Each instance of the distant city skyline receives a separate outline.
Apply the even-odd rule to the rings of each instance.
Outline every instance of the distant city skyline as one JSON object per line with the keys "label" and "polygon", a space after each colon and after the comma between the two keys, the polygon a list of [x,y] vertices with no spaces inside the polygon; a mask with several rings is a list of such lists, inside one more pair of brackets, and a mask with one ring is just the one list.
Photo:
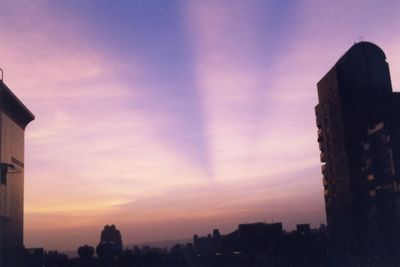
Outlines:
{"label": "distant city skyline", "polygon": [[126,244],[158,240],[189,238],[195,233],[202,235],[217,227],[224,233],[230,232],[240,223],[262,221],[279,221],[288,230],[300,223],[310,223],[313,227],[326,222],[313,106],[317,103],[316,83],[354,42],[366,40],[377,44],[385,51],[390,68],[393,90],[400,91],[400,38],[398,34],[400,5],[397,1],[355,1],[339,3],[332,1],[255,1],[53,1],[17,2],[3,0],[0,12],[0,66],[4,71],[4,81],[37,117],[28,127],[25,146],[25,246],[65,250],[74,249],[85,243],[98,244],[98,231],[108,224],[117,224]]}

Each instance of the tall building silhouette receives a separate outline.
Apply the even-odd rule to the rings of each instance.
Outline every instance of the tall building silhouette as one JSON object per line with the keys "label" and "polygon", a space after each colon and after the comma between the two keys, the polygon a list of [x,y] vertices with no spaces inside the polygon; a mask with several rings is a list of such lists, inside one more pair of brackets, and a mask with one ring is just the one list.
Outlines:
{"label": "tall building silhouette", "polygon": [[5,266],[16,266],[19,259],[18,253],[23,249],[23,217],[24,195],[24,130],[28,123],[34,119],[34,116],[0,79],[0,267]]}
{"label": "tall building silhouette", "polygon": [[361,42],[353,45],[339,60],[334,66],[317,84],[319,103],[315,108],[318,131],[318,139],[321,155],[324,192],[328,230],[332,238],[342,244],[348,244],[354,247],[375,248],[387,250],[394,247],[399,237],[400,201],[400,94],[392,91],[389,69],[384,52],[377,45],[367,42]]}

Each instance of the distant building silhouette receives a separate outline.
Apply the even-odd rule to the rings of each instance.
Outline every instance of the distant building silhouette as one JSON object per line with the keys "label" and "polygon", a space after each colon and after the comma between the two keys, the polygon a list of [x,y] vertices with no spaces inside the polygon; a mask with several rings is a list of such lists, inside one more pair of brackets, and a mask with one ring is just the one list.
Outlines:
{"label": "distant building silhouette", "polygon": [[93,260],[94,250],[95,249],[91,246],[85,245],[78,248],[77,252],[79,256],[80,264],[80,266],[90,266]]}
{"label": "distant building silhouette", "polygon": [[26,249],[26,260],[29,266],[30,267],[42,267],[44,264],[44,255],[45,253],[43,248],[28,248],[30,249]]}
{"label": "distant building silhouette", "polygon": [[101,233],[100,242],[101,243],[110,243],[115,244],[117,251],[122,251],[123,247],[122,243],[122,239],[120,231],[114,225],[108,226],[110,225],[106,225]]}
{"label": "distant building silhouette", "polygon": [[275,223],[269,224],[259,222],[261,223],[243,224],[238,225],[238,229],[227,235],[221,235],[218,229],[213,229],[213,235],[209,234],[203,238],[196,235],[193,236],[193,247],[196,252],[228,251],[241,253],[247,251],[255,252],[264,249],[273,243],[281,239],[283,234],[282,223]]}
{"label": "distant building silhouette", "polygon": [[312,231],[311,230],[310,224],[298,224],[297,223],[296,228],[297,233],[301,234],[305,235],[303,234],[308,234]]}
{"label": "distant building silhouette", "polygon": [[282,223],[265,223],[257,222],[259,223],[243,224],[238,225],[238,229],[227,235],[221,238],[220,244],[222,248],[243,253],[241,252],[255,253],[259,251],[264,251],[282,238],[283,232],[283,228]]}
{"label": "distant building silhouette", "polygon": [[108,266],[112,264],[116,259],[118,255],[120,255],[123,250],[122,239],[120,231],[116,229],[115,225],[106,225],[101,233],[100,242],[96,249],[96,253],[104,266]]}
{"label": "distant building silhouette", "polygon": [[318,131],[318,140],[321,153],[322,170],[325,202],[328,228],[328,232],[334,241],[342,246],[348,245],[355,249],[365,250],[373,248],[387,252],[398,247],[400,210],[400,94],[392,91],[389,69],[384,52],[377,45],[367,42],[361,42],[353,45],[339,60],[334,66],[317,84],[319,103],[315,108]]}
{"label": "distant building silhouette", "polygon": [[28,123],[34,119],[34,116],[0,79],[0,267],[5,266],[19,266],[20,255],[23,251],[23,214],[24,192],[24,130]]}

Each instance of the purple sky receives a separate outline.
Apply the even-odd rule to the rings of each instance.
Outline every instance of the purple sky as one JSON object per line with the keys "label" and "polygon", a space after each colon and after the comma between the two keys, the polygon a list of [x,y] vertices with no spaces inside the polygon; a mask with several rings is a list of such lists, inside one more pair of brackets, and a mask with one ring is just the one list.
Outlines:
{"label": "purple sky", "polygon": [[10,1],[4,0],[0,12],[0,67],[5,70],[5,82],[37,117],[26,129],[25,188],[25,246],[57,249],[74,249],[85,243],[97,245],[102,226],[114,223],[122,232],[124,243],[191,237],[195,233],[202,235],[218,227],[223,234],[232,231],[239,223],[262,221],[282,221],[287,230],[299,223],[311,223],[314,227],[325,222],[325,217],[314,110],[317,100],[316,83],[354,42],[362,39],[376,43],[386,52],[391,71],[394,89],[400,89],[400,3],[396,1],[255,1],[195,1],[139,1],[77,1]]}

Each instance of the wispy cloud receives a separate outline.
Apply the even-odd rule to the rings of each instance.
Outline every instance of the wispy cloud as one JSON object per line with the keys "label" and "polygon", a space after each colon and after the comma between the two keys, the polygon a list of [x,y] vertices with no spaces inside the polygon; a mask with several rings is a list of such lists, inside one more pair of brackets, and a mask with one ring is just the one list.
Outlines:
{"label": "wispy cloud", "polygon": [[[245,3],[235,2],[228,6],[225,2],[205,2],[193,1],[187,6],[187,24],[191,33],[196,52],[195,60],[197,85],[201,93],[201,100],[205,108],[210,149],[213,161],[213,173],[216,180],[227,183],[236,182],[244,183],[250,179],[257,179],[261,176],[265,179],[272,179],[282,173],[315,165],[312,151],[314,144],[301,135],[294,138],[296,125],[292,125],[297,117],[290,118],[287,114],[295,108],[290,102],[301,95],[308,100],[313,97],[312,91],[293,91],[292,87],[305,77],[292,77],[289,81],[281,68],[288,61],[287,57],[275,57],[276,49],[266,43],[274,41],[276,32],[272,20],[260,29],[259,24],[264,18],[265,14],[258,11],[259,5],[255,3]],[[310,134],[305,129],[298,129],[296,133],[303,132]],[[274,58],[273,62],[264,60],[267,58]],[[294,97],[288,100],[288,96]],[[308,111],[312,111],[311,105]]]}
{"label": "wispy cloud", "polygon": [[[0,51],[3,67],[6,71],[6,82],[36,115],[36,119],[27,129],[26,176],[26,215],[25,225],[28,232],[28,245],[31,241],[29,231],[80,226],[90,223],[105,222],[105,214],[109,213],[118,206],[144,196],[148,197],[160,195],[168,187],[180,185],[195,184],[204,177],[204,172],[193,162],[186,158],[180,149],[173,146],[160,134],[173,126],[175,122],[173,114],[150,114],[143,109],[140,102],[146,95],[150,85],[142,82],[143,69],[140,62],[121,63],[110,58],[100,51],[92,49],[89,39],[78,29],[73,29],[67,24],[56,20],[50,13],[48,7],[44,5],[39,8],[27,6],[32,17],[41,17],[39,24],[30,29],[29,23],[14,23],[15,19],[22,17],[26,14],[16,11],[15,17],[2,18],[10,23],[9,28],[1,29],[6,40],[0,45]],[[37,223],[38,219],[51,217],[48,223]],[[131,73],[128,83],[120,78],[127,73]],[[57,24],[57,34],[54,33],[53,23]],[[71,34],[78,41],[69,41]],[[135,213],[135,209],[128,211]]]}

